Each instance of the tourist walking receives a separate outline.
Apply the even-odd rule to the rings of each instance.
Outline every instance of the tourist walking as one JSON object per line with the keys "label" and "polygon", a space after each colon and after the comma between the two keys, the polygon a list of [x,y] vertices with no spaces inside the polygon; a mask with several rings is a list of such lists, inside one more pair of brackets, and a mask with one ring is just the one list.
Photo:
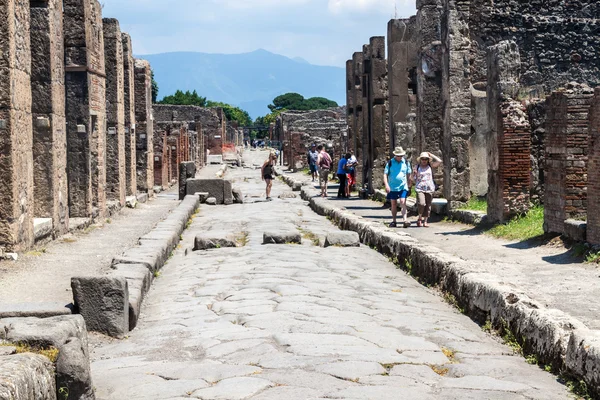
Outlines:
{"label": "tourist walking", "polygon": [[348,153],[350,156],[347,161],[347,178],[346,191],[346,195],[349,199],[353,187],[356,183],[356,166],[358,162],[351,149]]}
{"label": "tourist walking", "polygon": [[276,165],[277,157],[276,153],[270,153],[269,157],[263,164],[261,170],[261,174],[262,178],[266,183],[266,199],[271,200],[270,194],[271,192],[272,184],[274,173],[274,166]]}
{"label": "tourist walking", "polygon": [[316,144],[313,143],[310,148],[307,155],[308,165],[309,163],[309,168],[312,178],[313,183],[317,177],[318,168],[317,167],[317,163],[319,154],[316,148]]}
{"label": "tourist walking", "polygon": [[429,152],[423,152],[417,160],[418,164],[413,172],[415,184],[415,189],[417,194],[418,214],[417,227],[428,227],[428,219],[431,213],[431,207],[433,198],[433,194],[436,190],[436,186],[433,177],[433,168],[437,168],[442,163],[441,159]]}
{"label": "tourist walking", "polygon": [[339,187],[338,191],[337,198],[348,198],[347,191],[347,162],[351,155],[347,154],[342,157],[338,163],[337,176],[339,180]]}
{"label": "tourist walking", "polygon": [[411,168],[410,164],[405,158],[406,153],[402,147],[396,147],[393,153],[394,157],[387,163],[384,172],[384,182],[387,194],[387,198],[391,203],[392,222],[389,225],[389,227],[397,227],[397,221],[398,201],[400,201],[402,218],[404,228],[410,227],[410,223],[407,219],[407,215],[406,200],[410,192],[411,178]]}
{"label": "tourist walking", "polygon": [[319,153],[317,161],[317,165],[319,169],[319,183],[321,190],[321,197],[327,197],[327,188],[328,178],[332,163],[332,160],[330,156],[324,149],[322,145],[318,145],[317,149]]}

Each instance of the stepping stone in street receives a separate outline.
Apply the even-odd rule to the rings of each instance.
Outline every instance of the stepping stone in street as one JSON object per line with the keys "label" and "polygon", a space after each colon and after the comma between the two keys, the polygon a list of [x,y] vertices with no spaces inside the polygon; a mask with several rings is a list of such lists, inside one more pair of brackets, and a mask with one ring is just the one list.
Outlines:
{"label": "stepping stone in street", "polygon": [[291,231],[271,231],[263,233],[263,244],[301,244],[301,236],[299,232],[290,230]]}
{"label": "stepping stone in street", "polygon": [[325,240],[324,247],[336,246],[339,247],[360,247],[360,240],[359,236],[357,232],[349,231],[340,231],[338,232],[332,232],[327,234]]}
{"label": "stepping stone in street", "polygon": [[195,237],[194,251],[211,249],[220,248],[225,248],[238,247],[234,237],[209,237],[204,235],[200,235]]}

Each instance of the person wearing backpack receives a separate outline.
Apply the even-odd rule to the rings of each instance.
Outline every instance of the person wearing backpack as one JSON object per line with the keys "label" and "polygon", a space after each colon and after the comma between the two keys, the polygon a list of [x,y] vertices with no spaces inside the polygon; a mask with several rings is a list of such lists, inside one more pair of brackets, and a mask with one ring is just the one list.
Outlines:
{"label": "person wearing backpack", "polygon": [[413,178],[415,182],[415,189],[417,194],[418,210],[418,214],[417,226],[429,227],[428,222],[428,218],[430,217],[433,194],[436,190],[436,185],[433,178],[433,168],[437,168],[442,163],[441,159],[429,152],[422,152],[418,159],[417,158],[418,163],[413,172]]}
{"label": "person wearing backpack", "polygon": [[387,198],[391,203],[392,222],[388,226],[392,228],[397,227],[397,210],[398,200],[400,200],[404,229],[411,225],[407,218],[407,213],[406,200],[410,192],[411,186],[411,167],[409,161],[405,159],[406,153],[402,147],[396,147],[393,153],[394,157],[387,163],[384,172],[384,182],[387,194]]}
{"label": "person wearing backpack", "polygon": [[328,153],[324,149],[322,145],[318,145],[317,149],[319,153],[317,161],[317,164],[319,168],[319,182],[321,190],[321,197],[327,197],[327,188],[328,178],[330,171],[332,163],[332,159]]}

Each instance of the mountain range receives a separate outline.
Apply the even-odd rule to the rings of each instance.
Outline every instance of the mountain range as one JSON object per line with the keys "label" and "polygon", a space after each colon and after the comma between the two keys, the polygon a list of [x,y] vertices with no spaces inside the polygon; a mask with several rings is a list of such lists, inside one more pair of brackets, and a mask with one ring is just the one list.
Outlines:
{"label": "mountain range", "polygon": [[299,57],[293,59],[260,49],[249,53],[237,54],[213,54],[193,52],[178,52],[135,56],[148,60],[151,64],[159,89],[158,99],[172,94],[177,90],[196,90],[198,94],[210,100],[223,102],[237,106],[247,111],[254,118],[265,115],[271,111],[267,107],[276,96],[290,92],[299,93],[305,97],[324,97],[335,101],[340,105],[345,105],[345,68],[313,65]]}

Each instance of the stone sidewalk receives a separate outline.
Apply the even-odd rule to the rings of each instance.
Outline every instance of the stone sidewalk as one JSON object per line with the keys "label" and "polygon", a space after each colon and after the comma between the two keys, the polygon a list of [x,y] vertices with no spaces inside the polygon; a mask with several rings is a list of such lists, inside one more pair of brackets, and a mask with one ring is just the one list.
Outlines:
{"label": "stone sidewalk", "polygon": [[[440,298],[436,292],[423,287],[378,253],[364,246],[352,248],[318,247],[314,241],[339,230],[326,219],[312,212],[301,199],[290,197],[289,189],[279,181],[275,182],[271,202],[264,201],[264,191],[258,169],[231,169],[227,177],[246,194],[246,204],[226,206],[203,206],[191,226],[184,234],[180,247],[165,266],[146,299],[139,324],[126,341],[116,341],[97,336],[93,338],[92,371],[98,399],[274,399],[566,399],[571,398],[565,387],[556,382],[555,377],[526,362]],[[197,234],[232,235],[246,246],[192,252],[193,242]],[[288,230],[302,232],[305,237],[301,245],[262,245],[263,231]],[[260,164],[267,154],[263,152],[246,152],[246,165]]]}
{"label": "stone sidewalk", "polygon": [[[400,232],[405,232],[422,242],[433,246],[464,260],[476,262],[477,270],[498,276],[508,286],[545,306],[549,309],[558,309],[582,321],[589,329],[600,330],[600,269],[593,265],[583,264],[563,248],[542,245],[536,246],[526,242],[500,240],[484,234],[479,228],[455,222],[444,222],[435,217],[429,228],[417,228],[415,216],[411,216],[412,226],[406,229],[398,228]],[[391,211],[378,202],[354,197],[348,200],[335,198],[338,185],[328,187],[329,198],[332,203],[368,220],[379,222],[386,225],[391,221]],[[287,175],[311,185],[310,177],[299,173]]]}

